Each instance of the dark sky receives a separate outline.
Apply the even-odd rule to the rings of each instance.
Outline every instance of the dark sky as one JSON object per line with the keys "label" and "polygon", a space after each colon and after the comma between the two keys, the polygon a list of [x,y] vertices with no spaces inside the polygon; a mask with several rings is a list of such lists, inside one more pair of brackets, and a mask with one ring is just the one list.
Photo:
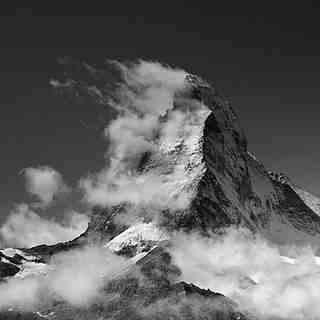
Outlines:
{"label": "dark sky", "polygon": [[299,184],[316,194],[320,195],[320,150],[319,146],[320,92],[320,44],[319,40],[320,12],[310,1],[300,1],[300,6],[294,6],[290,1],[238,3],[223,1],[224,5],[216,1],[103,1],[106,5],[82,7],[78,4],[61,6],[46,4],[32,8],[2,8],[0,20],[0,106],[1,110],[0,125],[1,153],[0,178],[0,203],[1,215],[5,215],[10,203],[24,201],[23,184],[19,171],[27,166],[50,165],[62,173],[70,184],[75,184],[81,175],[102,168],[106,144],[99,131],[82,125],[82,121],[95,125],[100,113],[99,108],[86,105],[76,105],[57,96],[50,90],[48,80],[61,69],[56,62],[58,57],[69,56],[86,60],[94,64],[109,58],[120,60],[142,58],[162,61],[174,66],[179,66],[202,76],[215,84],[221,92],[232,99],[248,136],[249,148],[270,168],[287,173]]}

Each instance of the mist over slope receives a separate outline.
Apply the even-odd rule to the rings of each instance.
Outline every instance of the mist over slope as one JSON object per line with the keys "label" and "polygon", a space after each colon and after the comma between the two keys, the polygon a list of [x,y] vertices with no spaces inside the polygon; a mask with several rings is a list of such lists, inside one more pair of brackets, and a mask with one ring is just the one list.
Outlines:
{"label": "mist over slope", "polygon": [[[316,209],[317,201],[283,175],[270,172],[248,150],[248,144],[237,115],[229,101],[220,95],[214,87],[199,77],[156,62],[139,61],[132,63],[109,62],[105,68],[99,69],[84,63],[62,59],[67,68],[64,79],[50,81],[57,92],[82,101],[89,101],[110,109],[113,116],[103,130],[108,143],[105,168],[80,178],[79,185],[84,200],[92,209],[89,225],[86,231],[73,240],[48,246],[42,245],[26,249],[1,249],[0,271],[4,282],[0,286],[0,293],[4,298],[0,306],[8,319],[13,319],[26,311],[30,317],[54,319],[205,319],[283,318],[288,319],[314,318],[320,316],[318,286],[320,282],[317,252],[319,240],[320,218]],[[51,172],[49,188],[45,190],[35,183],[29,188],[46,207],[55,195],[67,189],[60,176]]]}

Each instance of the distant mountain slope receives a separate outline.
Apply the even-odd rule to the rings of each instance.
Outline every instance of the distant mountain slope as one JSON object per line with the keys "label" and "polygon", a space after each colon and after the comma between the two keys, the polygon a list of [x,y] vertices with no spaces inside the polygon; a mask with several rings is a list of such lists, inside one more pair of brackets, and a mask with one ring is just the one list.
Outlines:
{"label": "distant mountain slope", "polygon": [[298,194],[308,207],[310,207],[314,212],[320,216],[320,199],[314,195],[303,189],[297,186],[292,186],[292,187],[295,191]]}
{"label": "distant mountain slope", "polygon": [[[241,126],[237,115],[229,102],[218,94],[215,89],[197,77],[191,76],[187,79],[191,84],[191,91],[184,96],[178,95],[175,102],[177,107],[182,103],[189,103],[193,100],[199,101],[204,109],[200,109],[198,119],[194,129],[190,128],[189,134],[184,138],[169,145],[164,141],[159,147],[159,152],[145,161],[140,168],[141,172],[148,172],[156,168],[157,172],[167,172],[171,179],[181,179],[177,181],[172,180],[168,188],[172,187],[181,193],[191,187],[193,191],[189,205],[184,209],[176,210],[170,214],[170,218],[166,219],[165,210],[162,222],[163,226],[170,230],[198,230],[202,232],[208,232],[232,225],[241,225],[264,235],[270,240],[280,244],[291,243],[317,243],[320,239],[320,223],[318,199],[292,184],[282,175],[269,172],[259,160],[248,151],[246,138]],[[118,232],[124,230],[126,226],[120,227],[112,222],[115,217],[127,210],[126,205],[106,208],[96,208],[89,226],[88,235],[95,233],[113,237]],[[172,163],[173,168],[181,168],[182,173],[175,177],[168,166],[168,161]]]}

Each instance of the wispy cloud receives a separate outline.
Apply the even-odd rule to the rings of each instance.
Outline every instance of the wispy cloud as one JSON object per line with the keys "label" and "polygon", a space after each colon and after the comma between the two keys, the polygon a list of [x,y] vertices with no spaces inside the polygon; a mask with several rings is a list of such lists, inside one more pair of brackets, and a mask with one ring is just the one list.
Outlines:
{"label": "wispy cloud", "polygon": [[0,284],[0,310],[6,309],[11,307],[23,310],[32,310],[40,304],[47,302],[53,299],[65,301],[74,306],[81,307],[86,307],[96,300],[99,296],[103,287],[121,268],[126,263],[126,259],[120,257],[115,255],[105,248],[89,246],[82,249],[78,249],[56,255],[53,257],[46,270],[46,274],[33,275],[22,278],[11,278]]}
{"label": "wispy cloud", "polygon": [[[118,117],[105,128],[105,134],[109,141],[109,147],[106,154],[108,162],[105,168],[96,174],[81,179],[80,184],[85,193],[85,200],[94,205],[110,206],[125,203],[134,207],[148,207],[148,212],[154,212],[164,209],[178,210],[186,207],[190,200],[192,188],[184,187],[188,182],[192,186],[192,174],[196,171],[201,172],[201,161],[196,162],[193,156],[183,154],[188,147],[197,148],[197,141],[192,145],[191,140],[200,133],[208,111],[201,103],[192,99],[187,93],[191,90],[190,84],[186,81],[186,72],[182,70],[168,67],[156,62],[141,61],[131,64],[113,63],[120,71],[123,80],[110,100],[110,105],[118,111]],[[175,154],[175,148],[180,149],[180,161]],[[192,173],[187,168],[199,168]],[[184,99],[183,103],[179,103],[179,99]],[[136,213],[140,210],[130,210]],[[147,160],[149,165],[145,166]]]}
{"label": "wispy cloud", "polygon": [[31,167],[25,168],[22,172],[26,180],[26,189],[30,194],[34,196],[40,201],[39,205],[44,206],[48,206],[57,196],[62,195],[67,193],[71,190],[65,183],[62,176],[59,172],[52,168],[48,166],[41,166],[39,167]]}
{"label": "wispy cloud", "polygon": [[51,245],[59,242],[71,240],[85,231],[89,220],[88,216],[72,211],[68,212],[64,217],[62,221],[57,221],[53,219],[43,218],[26,204],[17,205],[17,206],[9,215],[0,229],[0,236],[2,240],[2,245],[13,247],[31,247],[36,245],[45,244]]}

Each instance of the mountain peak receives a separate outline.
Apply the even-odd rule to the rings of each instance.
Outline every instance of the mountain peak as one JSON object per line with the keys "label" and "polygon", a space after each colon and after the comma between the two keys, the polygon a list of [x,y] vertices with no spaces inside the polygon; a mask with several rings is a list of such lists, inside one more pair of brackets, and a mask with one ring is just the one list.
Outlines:
{"label": "mountain peak", "polygon": [[[70,74],[65,81],[51,81],[54,88],[77,97],[81,96],[95,103],[109,107],[115,115],[106,126],[104,133],[108,141],[107,162],[104,168],[80,181],[85,201],[92,206],[91,220],[87,231],[74,240],[49,246],[43,245],[27,249],[4,249],[0,251],[0,272],[3,279],[32,279],[37,276],[51,280],[45,285],[54,285],[60,265],[74,267],[76,280],[86,263],[89,269],[85,269],[85,282],[93,279],[93,293],[98,287],[103,298],[82,309],[69,303],[68,297],[53,298],[53,303],[36,306],[40,309],[33,313],[36,317],[61,320],[78,318],[80,312],[83,318],[98,319],[105,316],[114,319],[153,319],[157,316],[162,319],[200,319],[204,318],[234,320],[254,318],[242,312],[238,304],[221,294],[181,280],[181,269],[175,263],[171,249],[179,235],[194,235],[203,237],[205,244],[217,235],[222,236],[230,226],[248,230],[275,245],[307,244],[315,247],[320,241],[320,200],[298,187],[285,175],[268,171],[260,161],[247,150],[247,140],[237,115],[229,101],[217,93],[214,87],[200,77],[181,70],[150,62],[124,63],[113,61],[112,66],[118,69],[120,82],[105,84],[103,73],[85,64],[77,65],[77,75],[81,74],[85,79],[74,79]],[[241,274],[239,281],[239,290],[250,290],[259,284],[256,273],[245,277]],[[276,266],[284,262],[293,266],[297,261],[285,256]],[[68,279],[62,270],[63,287]],[[202,270],[203,266],[197,261],[190,261]],[[8,319],[17,319],[14,312],[8,315]],[[73,278],[74,269],[66,275]],[[60,290],[60,283],[52,289]],[[198,256],[191,252],[191,259]],[[77,291],[73,298],[80,298]],[[80,257],[80,263],[72,265]],[[98,262],[91,262],[95,256]],[[106,254],[110,260],[104,260]]]}

